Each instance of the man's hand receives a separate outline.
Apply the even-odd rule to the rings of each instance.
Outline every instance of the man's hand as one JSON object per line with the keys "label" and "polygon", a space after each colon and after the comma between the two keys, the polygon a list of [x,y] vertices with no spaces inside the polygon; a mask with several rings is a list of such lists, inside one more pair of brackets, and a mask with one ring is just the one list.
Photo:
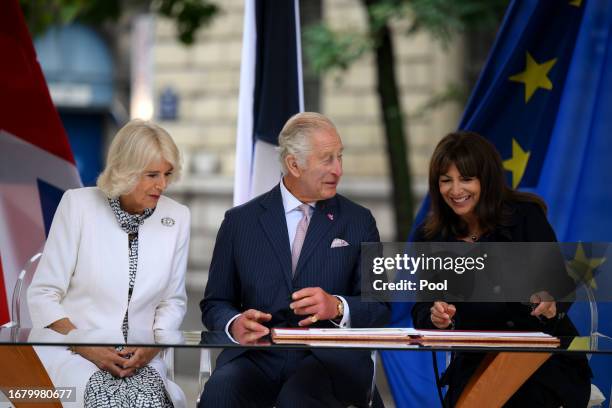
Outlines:
{"label": "man's hand", "polygon": [[535,317],[543,316],[549,319],[551,319],[555,317],[557,313],[556,303],[552,297],[549,293],[545,291],[541,291],[536,293],[531,296],[530,301],[533,305],[538,305],[532,310],[531,315]]}
{"label": "man's hand", "polygon": [[113,376],[122,378],[126,376],[126,370],[122,369],[126,359],[120,356],[116,350],[112,347],[91,347],[79,346],[74,348],[74,352],[80,355],[94,364],[100,369],[111,373]]}
{"label": "man's hand", "polygon": [[122,367],[122,377],[128,377],[134,375],[136,370],[145,366],[161,351],[161,348],[147,347],[127,347],[117,353],[124,359]]}
{"label": "man's hand", "polygon": [[254,309],[249,309],[243,313],[232,322],[229,330],[233,338],[240,344],[249,344],[255,342],[262,337],[269,334],[269,328],[259,323],[270,321],[272,317],[271,314],[262,312]]}
{"label": "man's hand", "polygon": [[454,316],[456,312],[456,308],[453,304],[449,304],[445,302],[440,301],[436,301],[430,309],[431,314],[430,318],[432,322],[436,327],[440,329],[444,329],[448,328],[451,324]]}
{"label": "man's hand", "polygon": [[320,320],[327,320],[336,318],[338,314],[338,307],[337,305],[340,300],[334,296],[329,294],[319,287],[305,288],[295,292],[292,295],[293,302],[289,305],[296,315],[309,315],[309,317],[300,321],[298,324],[301,326],[308,326]]}

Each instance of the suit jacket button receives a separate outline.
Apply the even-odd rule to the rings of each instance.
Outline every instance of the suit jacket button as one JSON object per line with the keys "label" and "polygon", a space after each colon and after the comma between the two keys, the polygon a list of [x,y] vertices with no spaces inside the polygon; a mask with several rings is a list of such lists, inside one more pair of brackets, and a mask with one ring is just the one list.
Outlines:
{"label": "suit jacket button", "polygon": [[509,321],[506,322],[506,326],[510,328],[513,328],[515,326],[514,322],[509,320]]}

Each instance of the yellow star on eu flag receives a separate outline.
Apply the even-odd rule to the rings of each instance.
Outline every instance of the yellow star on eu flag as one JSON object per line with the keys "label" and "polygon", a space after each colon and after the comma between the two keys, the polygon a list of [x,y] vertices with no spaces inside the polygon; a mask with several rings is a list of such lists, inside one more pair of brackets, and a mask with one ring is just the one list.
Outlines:
{"label": "yellow star on eu flag", "polygon": [[550,91],[554,86],[547,75],[551,68],[553,67],[557,60],[556,58],[539,64],[535,61],[528,51],[526,54],[526,66],[525,71],[509,77],[509,80],[516,82],[522,82],[525,86],[525,103],[527,103],[533,95],[537,89],[542,88]]}
{"label": "yellow star on eu flag", "polygon": [[606,260],[606,258],[590,258],[586,256],[582,243],[578,243],[574,257],[568,264],[569,266],[569,275],[577,282],[583,282],[592,288],[597,289],[596,281],[593,276],[593,271],[603,264]]}
{"label": "yellow star on eu flag", "polygon": [[512,187],[515,188],[519,185],[522,178],[526,169],[530,154],[530,152],[524,151],[518,142],[513,137],[512,142],[512,157],[509,159],[503,161],[503,167],[507,170],[512,172]]}
{"label": "yellow star on eu flag", "polygon": [[569,4],[576,7],[580,7],[582,3],[582,0],[572,0],[568,2],[570,3]]}

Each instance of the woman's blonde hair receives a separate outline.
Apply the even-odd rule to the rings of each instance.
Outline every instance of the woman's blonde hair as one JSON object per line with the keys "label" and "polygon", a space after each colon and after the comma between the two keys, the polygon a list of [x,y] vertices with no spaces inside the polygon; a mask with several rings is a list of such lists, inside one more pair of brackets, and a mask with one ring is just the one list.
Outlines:
{"label": "woman's blonde hair", "polygon": [[97,185],[108,197],[115,198],[131,192],[148,166],[153,162],[163,159],[172,164],[173,170],[169,183],[180,178],[181,166],[180,152],[168,132],[159,126],[151,122],[138,119],[133,119],[118,131],[111,144],[108,152],[105,169],[98,178]]}

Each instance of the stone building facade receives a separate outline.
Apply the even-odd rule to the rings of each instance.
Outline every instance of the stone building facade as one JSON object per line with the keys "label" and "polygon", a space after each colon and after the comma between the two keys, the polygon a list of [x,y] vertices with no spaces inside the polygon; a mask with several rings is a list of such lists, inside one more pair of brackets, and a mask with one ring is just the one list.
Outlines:
{"label": "stone building facade", "polygon": [[[154,61],[154,86],[157,104],[164,89],[171,89],[179,96],[179,115],[177,120],[160,122],[175,138],[185,157],[184,179],[171,188],[170,194],[190,206],[192,213],[192,232],[189,281],[193,287],[203,288],[216,234],[224,213],[231,206],[234,168],[244,0],[228,0],[221,3],[222,11],[208,28],[201,30],[194,45],[187,47],[177,42],[173,22],[157,18],[155,22]],[[344,158],[344,177],[339,191],[371,209],[377,220],[382,240],[391,240],[394,234],[389,178],[383,129],[375,82],[375,69],[372,55],[366,55],[340,76],[332,74],[320,79],[318,108],[335,122],[346,148]],[[393,24],[396,68],[406,122],[406,132],[409,145],[411,167],[417,199],[424,195],[428,160],[434,146],[441,137],[456,126],[460,111],[458,106],[450,104],[417,117],[412,114],[435,95],[444,91],[448,84],[460,81],[462,52],[460,44],[444,48],[424,32],[407,36],[403,23]],[[322,0],[322,18],[336,30],[366,30],[366,11],[358,0]]]}

